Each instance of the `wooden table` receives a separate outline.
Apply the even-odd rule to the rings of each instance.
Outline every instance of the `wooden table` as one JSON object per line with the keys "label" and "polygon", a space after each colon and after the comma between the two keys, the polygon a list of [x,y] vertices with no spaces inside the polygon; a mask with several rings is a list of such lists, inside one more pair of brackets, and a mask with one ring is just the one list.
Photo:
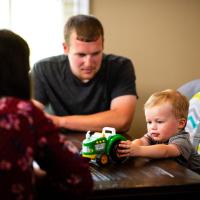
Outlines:
{"label": "wooden table", "polygon": [[[196,198],[200,198],[200,175],[199,175],[188,169],[180,165],[172,159],[167,159],[153,160],[141,158],[129,158],[125,163],[119,164],[110,164],[104,167],[98,166],[95,162],[91,162],[90,167],[92,175],[94,182],[94,190],[93,194],[88,199],[111,199],[115,200],[122,199],[131,199],[133,200],[135,196],[140,200],[144,199],[146,200],[151,198],[152,200],[158,199],[160,200],[165,199],[169,200],[176,199],[176,200],[181,199],[192,199],[194,195],[199,196]],[[68,135],[67,138],[74,142],[81,149],[81,143],[85,136],[85,134],[75,134],[73,135]]]}
{"label": "wooden table", "polygon": [[120,165],[115,165],[111,164],[105,167],[100,167],[92,163],[91,164],[91,170],[95,186],[94,187],[94,192],[90,199],[133,199],[134,196],[140,199],[146,199],[150,197],[154,199],[165,199],[165,198],[169,200],[174,199],[190,199],[194,195],[198,195],[200,198],[200,175],[199,175],[184,167],[180,165],[174,161],[169,159],[159,160],[153,160],[137,158],[135,159],[133,158]]}

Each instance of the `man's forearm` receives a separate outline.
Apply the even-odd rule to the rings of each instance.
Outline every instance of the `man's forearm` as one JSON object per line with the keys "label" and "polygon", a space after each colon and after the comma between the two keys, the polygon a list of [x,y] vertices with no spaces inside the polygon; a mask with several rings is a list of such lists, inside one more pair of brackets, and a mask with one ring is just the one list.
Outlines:
{"label": "man's forearm", "polygon": [[54,123],[60,127],[62,127],[70,130],[85,131],[89,131],[87,130],[94,131],[101,131],[103,127],[107,126],[112,127],[113,127],[118,131],[128,131],[132,121],[132,116],[128,118],[124,114],[114,110],[108,110],[110,111],[106,111],[94,114],[88,115],[77,115],[60,117],[56,116],[51,116],[51,118],[54,122]]}
{"label": "man's forearm", "polygon": [[136,97],[132,95],[123,95],[125,96],[116,97],[116,98],[112,100],[110,110],[86,115],[81,115],[59,116],[49,115],[48,117],[52,119],[55,124],[60,127],[65,128],[69,130],[82,131],[101,131],[103,127],[110,126],[108,127],[113,127],[118,131],[123,132],[128,131],[132,122],[135,110],[136,104]]}

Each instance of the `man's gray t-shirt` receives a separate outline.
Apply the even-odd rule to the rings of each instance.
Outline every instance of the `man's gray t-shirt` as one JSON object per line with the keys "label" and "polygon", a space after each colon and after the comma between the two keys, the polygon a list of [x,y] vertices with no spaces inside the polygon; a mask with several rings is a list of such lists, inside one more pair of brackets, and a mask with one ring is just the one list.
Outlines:
{"label": "man's gray t-shirt", "polygon": [[133,64],[132,64],[131,60],[124,57],[113,55],[104,55],[100,69],[93,79],[86,83],[81,82],[77,77],[72,74],[69,64],[68,56],[64,55],[56,56],[41,60],[34,65],[31,75],[32,75],[34,88],[34,98],[47,106],[50,106],[53,113],[60,116],[73,115],[78,115],[91,114],[103,111],[109,110],[112,99],[113,99],[119,96],[128,95],[133,95],[137,96],[135,79],[136,81],[136,78]]}

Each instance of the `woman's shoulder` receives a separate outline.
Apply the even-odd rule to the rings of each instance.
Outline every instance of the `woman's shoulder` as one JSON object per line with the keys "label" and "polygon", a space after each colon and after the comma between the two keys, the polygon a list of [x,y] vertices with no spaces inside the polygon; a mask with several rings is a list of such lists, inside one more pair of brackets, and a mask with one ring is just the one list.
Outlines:
{"label": "woman's shoulder", "polygon": [[34,105],[32,101],[28,99],[29,100],[22,99],[15,97],[2,97],[0,100],[0,113],[8,113],[25,114],[25,113],[29,114],[33,114],[35,111],[38,115],[40,112],[43,116],[43,112],[38,108]]}
{"label": "woman's shoulder", "polygon": [[[46,117],[43,111],[36,106],[34,104],[31,100],[25,100],[14,97],[4,97],[0,99],[0,115],[2,118],[0,119],[8,119],[7,121],[17,120],[20,121],[21,119],[22,124],[26,122],[33,127],[41,127],[41,123],[43,128],[48,127],[49,130],[54,130],[55,128],[51,120]],[[27,121],[25,120],[24,122],[24,119],[27,119]]]}
{"label": "woman's shoulder", "polygon": [[7,96],[9,97],[4,97],[0,98],[0,110],[7,109],[9,110],[13,108],[14,107],[22,108],[25,107],[29,106],[30,107],[32,106],[32,102],[31,104],[30,100],[25,100],[15,97]]}

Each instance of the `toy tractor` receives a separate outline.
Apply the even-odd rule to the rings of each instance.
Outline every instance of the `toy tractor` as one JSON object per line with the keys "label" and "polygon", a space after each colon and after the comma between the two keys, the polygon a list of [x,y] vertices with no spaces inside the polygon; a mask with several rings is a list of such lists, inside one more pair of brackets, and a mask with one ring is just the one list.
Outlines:
{"label": "toy tractor", "polygon": [[100,132],[96,132],[91,135],[89,130],[86,134],[86,138],[83,140],[82,144],[82,148],[81,152],[82,156],[96,161],[97,164],[101,165],[105,165],[110,162],[119,163],[123,162],[126,158],[126,157],[121,158],[117,156],[117,147],[120,141],[125,140],[126,140],[126,138],[120,134],[116,134],[115,128],[108,127],[104,127],[101,133]]}

